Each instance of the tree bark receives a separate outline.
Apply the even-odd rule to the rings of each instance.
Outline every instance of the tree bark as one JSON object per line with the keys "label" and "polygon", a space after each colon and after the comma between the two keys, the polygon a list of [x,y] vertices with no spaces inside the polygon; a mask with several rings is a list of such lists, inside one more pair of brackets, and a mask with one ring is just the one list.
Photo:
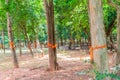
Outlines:
{"label": "tree bark", "polygon": [[33,52],[31,46],[31,42],[29,41],[27,41],[28,48],[32,57],[34,57]]}
{"label": "tree bark", "polygon": [[27,46],[29,50],[32,57],[34,57],[33,52],[31,47],[31,43],[29,38],[27,34],[26,28],[24,26],[21,28],[25,31],[23,31],[27,41]]}
{"label": "tree bark", "polygon": [[5,53],[5,38],[4,33],[4,29],[2,29],[2,39],[3,51],[4,55]]}
{"label": "tree bark", "polygon": [[[11,51],[13,55],[13,58],[14,68],[19,68],[18,62],[16,54],[14,45],[14,41],[12,33],[12,28],[10,16],[9,12],[6,13],[7,19],[7,24],[8,34],[10,45]],[[8,2],[10,1],[6,0],[6,3],[8,7]]]}
{"label": "tree bark", "polygon": [[[102,0],[89,0],[89,10],[90,26],[91,38],[92,44],[92,48],[99,47],[105,45],[106,45],[106,39],[104,26],[103,19],[103,15],[102,4]],[[103,48],[93,49],[94,60],[95,66],[96,64],[96,68],[99,72],[103,73],[107,71],[108,72],[109,72],[108,59],[107,48],[105,47]],[[105,79],[108,80],[110,79]]]}
{"label": "tree bark", "polygon": [[116,65],[119,65],[120,63],[120,9],[118,10],[117,11],[117,50],[116,61]]}
{"label": "tree bark", "polygon": [[61,46],[63,46],[63,40],[62,35],[60,38]]}
{"label": "tree bark", "polygon": [[69,39],[69,44],[68,49],[71,50],[72,48],[72,41],[73,40]]}
{"label": "tree bark", "polygon": [[106,35],[107,37],[110,36],[111,33],[113,28],[114,28],[114,24],[116,20],[116,16],[114,16],[111,22],[108,27],[107,32],[106,30]]}
{"label": "tree bark", "polygon": [[22,52],[21,45],[21,40],[20,39],[18,40],[19,52],[20,56],[22,56]]}
{"label": "tree bark", "polygon": [[55,40],[55,35],[54,22],[54,9],[53,0],[44,0],[44,3],[46,11],[47,24],[48,30],[48,44],[51,44],[53,46],[48,46],[49,48],[48,47],[49,53],[49,62],[50,70],[53,71],[57,70],[58,68],[57,60],[56,51],[56,47],[54,48],[51,47],[56,45]]}

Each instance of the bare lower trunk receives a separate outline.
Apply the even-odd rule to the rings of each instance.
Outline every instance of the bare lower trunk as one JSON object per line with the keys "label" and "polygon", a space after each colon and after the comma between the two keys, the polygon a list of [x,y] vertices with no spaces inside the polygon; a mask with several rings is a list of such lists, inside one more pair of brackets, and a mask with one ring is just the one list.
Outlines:
{"label": "bare lower trunk", "polygon": [[[109,72],[108,59],[108,57],[106,45],[106,39],[104,26],[103,21],[103,15],[102,4],[102,0],[89,0],[89,10],[90,24],[90,28],[91,36],[92,46],[91,48],[93,52],[94,58],[94,63],[96,64],[96,68],[99,72],[103,73],[107,71],[108,72]],[[105,79],[108,80],[109,80],[109,78]]]}
{"label": "bare lower trunk", "polygon": [[18,44],[19,48],[19,52],[20,56],[22,56],[22,52],[21,45],[21,40],[19,38],[18,42],[19,46]]}
{"label": "bare lower trunk", "polygon": [[36,50],[37,46],[37,41],[34,41],[34,47]]}
{"label": "bare lower trunk", "polygon": [[63,40],[62,35],[60,39],[61,45],[62,47],[63,45]]}
{"label": "bare lower trunk", "polygon": [[45,56],[44,55],[44,44],[41,43],[40,45],[41,47],[41,57]]}
{"label": "bare lower trunk", "polygon": [[68,49],[70,49],[71,51],[72,47],[71,49],[72,45],[72,40],[69,40],[69,44]]}
{"label": "bare lower trunk", "polygon": [[59,39],[57,43],[57,48],[59,49],[60,46]]}
{"label": "bare lower trunk", "polygon": [[3,50],[4,55],[5,53],[5,41],[4,36],[5,38],[4,33],[4,28],[2,31],[2,38]]}
{"label": "bare lower trunk", "polygon": [[26,42],[28,43],[28,48],[32,57],[34,56],[33,53],[31,46],[31,42],[30,41]]}

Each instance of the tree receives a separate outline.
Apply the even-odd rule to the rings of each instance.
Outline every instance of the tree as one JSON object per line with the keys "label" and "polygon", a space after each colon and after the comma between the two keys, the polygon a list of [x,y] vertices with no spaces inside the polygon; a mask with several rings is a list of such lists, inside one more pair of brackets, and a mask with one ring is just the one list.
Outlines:
{"label": "tree", "polygon": [[[14,41],[12,33],[12,26],[11,19],[9,11],[8,10],[6,14],[7,18],[7,26],[9,39],[10,45],[11,50],[13,55],[13,59],[14,67],[17,68],[19,67],[17,58],[15,50]],[[11,1],[7,0],[6,1],[7,6],[10,6],[7,4]]]}
{"label": "tree", "polygon": [[[96,66],[96,68],[99,72],[104,73],[105,71],[109,72],[108,59],[106,44],[106,39],[104,26],[103,21],[103,15],[102,4],[102,0],[89,0],[89,12],[90,24],[91,40],[92,43],[91,52],[93,52],[94,58],[94,62]],[[108,78],[107,80],[109,80]]]}
{"label": "tree", "polygon": [[5,42],[5,38],[4,33],[5,35],[4,30],[3,28],[2,31],[2,39],[3,51],[4,55],[5,53],[5,44],[4,46]]}
{"label": "tree", "polygon": [[[120,6],[116,4],[113,2],[111,1],[113,0],[107,0],[110,5],[114,7],[117,11],[117,49],[116,62],[115,64],[118,65],[120,64]],[[116,2],[119,3],[119,2],[120,1]]]}
{"label": "tree", "polygon": [[56,48],[55,39],[55,35],[54,22],[54,9],[53,0],[44,0],[44,2],[46,13],[47,22],[48,32],[48,42],[49,56],[49,60],[50,70],[53,71],[57,70],[58,68],[57,58],[56,53]]}

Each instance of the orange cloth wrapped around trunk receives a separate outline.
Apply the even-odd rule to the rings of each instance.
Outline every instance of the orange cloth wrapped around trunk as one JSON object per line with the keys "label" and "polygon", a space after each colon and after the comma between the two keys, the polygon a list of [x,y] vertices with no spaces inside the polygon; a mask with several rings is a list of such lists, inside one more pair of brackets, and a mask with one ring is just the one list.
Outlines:
{"label": "orange cloth wrapped around trunk", "polygon": [[94,59],[93,52],[93,51],[97,49],[106,48],[106,45],[101,45],[103,46],[99,46],[93,47],[91,45],[89,52],[90,50],[90,59],[92,63]]}

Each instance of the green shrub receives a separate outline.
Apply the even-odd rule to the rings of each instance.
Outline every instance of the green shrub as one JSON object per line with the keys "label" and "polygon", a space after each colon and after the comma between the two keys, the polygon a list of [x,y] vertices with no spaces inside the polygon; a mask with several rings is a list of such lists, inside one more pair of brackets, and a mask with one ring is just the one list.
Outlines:
{"label": "green shrub", "polygon": [[107,77],[109,77],[116,80],[120,80],[120,76],[115,75],[117,74],[111,73],[107,73],[107,70],[105,73],[101,73],[97,71],[94,71],[94,72],[96,76],[95,75],[95,80],[102,80]]}

